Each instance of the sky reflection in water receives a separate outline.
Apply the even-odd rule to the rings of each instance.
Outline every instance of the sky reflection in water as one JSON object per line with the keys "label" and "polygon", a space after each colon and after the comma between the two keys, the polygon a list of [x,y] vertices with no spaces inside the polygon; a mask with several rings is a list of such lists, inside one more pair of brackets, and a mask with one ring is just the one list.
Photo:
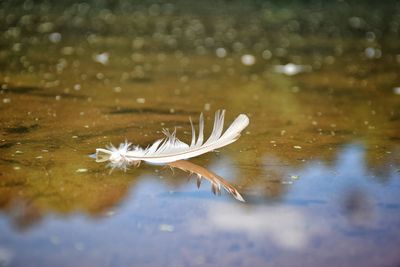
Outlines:
{"label": "sky reflection in water", "polygon": [[[398,191],[400,183],[398,171],[393,165],[384,183],[369,170],[365,162],[365,148],[359,144],[349,144],[340,151],[332,166],[317,160],[306,164],[300,168],[283,170],[282,177],[295,172],[300,178],[287,185],[287,192],[278,200],[257,195],[244,195],[249,201],[245,204],[239,203],[225,193],[219,198],[209,192],[209,184],[203,184],[198,192],[192,182],[174,189],[165,186],[152,175],[147,175],[120,205],[96,218],[89,218],[84,214],[76,213],[67,217],[48,215],[37,225],[24,231],[16,231],[6,216],[0,216],[0,261],[3,265],[22,266],[34,260],[36,266],[53,264],[62,260],[61,266],[67,266],[74,262],[89,263],[99,266],[117,266],[133,262],[141,266],[172,265],[183,260],[208,265],[220,262],[241,266],[240,254],[253,255],[252,259],[245,260],[256,264],[265,261],[284,264],[302,254],[293,266],[309,265],[308,258],[312,255],[314,266],[325,263],[334,255],[342,255],[331,262],[332,266],[344,263],[363,264],[396,263],[399,259],[395,247],[399,243],[400,235],[395,226],[400,224]],[[225,178],[235,177],[237,167],[229,158],[221,157],[208,167]],[[229,260],[217,261],[215,251],[228,254]],[[372,258],[368,261],[361,257],[367,251]],[[163,179],[182,179],[165,175]],[[385,250],[385,258],[378,256]],[[157,253],[157,257],[151,257],[152,253]],[[263,168],[271,168],[266,164]]]}

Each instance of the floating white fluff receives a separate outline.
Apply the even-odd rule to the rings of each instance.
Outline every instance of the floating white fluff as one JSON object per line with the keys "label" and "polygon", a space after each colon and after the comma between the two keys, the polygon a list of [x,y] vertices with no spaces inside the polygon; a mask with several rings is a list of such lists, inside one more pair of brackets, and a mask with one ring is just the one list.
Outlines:
{"label": "floating white fluff", "polygon": [[240,137],[240,133],[249,125],[249,119],[245,114],[240,114],[222,135],[223,130],[225,110],[218,110],[215,114],[215,119],[213,129],[211,134],[207,141],[203,143],[204,137],[204,119],[203,114],[200,115],[199,124],[199,129],[198,138],[196,139],[195,129],[191,120],[192,136],[191,144],[189,145],[179,140],[176,136],[176,130],[171,133],[166,129],[162,129],[166,137],[156,141],[150,146],[144,149],[138,146],[133,146],[127,142],[123,143],[117,148],[112,145],[106,149],[100,148],[96,149],[96,162],[102,162],[109,161],[112,168],[121,168],[125,169],[131,165],[139,165],[141,161],[156,164],[164,164],[174,162],[180,160],[192,158],[225,146],[235,141]]}

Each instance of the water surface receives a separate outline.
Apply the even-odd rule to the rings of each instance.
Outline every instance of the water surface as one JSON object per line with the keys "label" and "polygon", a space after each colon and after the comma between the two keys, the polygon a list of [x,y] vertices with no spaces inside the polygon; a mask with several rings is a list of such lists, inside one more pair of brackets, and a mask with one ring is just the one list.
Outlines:
{"label": "water surface", "polygon": [[[393,0],[380,4],[365,2],[355,5],[345,3],[297,2],[274,4],[266,2],[169,3],[110,1],[87,3],[70,1],[57,5],[27,1],[7,1],[0,4],[0,129],[0,266],[334,266],[398,266],[400,238],[400,79],[398,75],[400,60],[400,6]],[[112,171],[88,157],[98,147],[127,140],[144,147],[162,136],[161,128],[176,128],[183,141],[190,141],[189,116],[196,121],[202,111],[206,118],[206,131],[210,133],[214,112],[222,108],[227,110],[227,124],[242,112],[250,116],[250,125],[238,141],[218,151],[195,158],[192,162],[211,170],[234,184],[247,201],[242,204],[226,193],[215,197],[206,181],[198,190],[195,181],[182,172],[144,164],[126,171]]]}

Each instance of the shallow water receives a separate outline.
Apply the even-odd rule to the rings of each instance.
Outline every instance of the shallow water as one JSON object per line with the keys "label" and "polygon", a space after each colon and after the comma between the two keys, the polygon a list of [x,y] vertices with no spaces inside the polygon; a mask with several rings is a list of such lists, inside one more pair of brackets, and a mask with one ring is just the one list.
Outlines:
{"label": "shallow water", "polygon": [[[109,1],[88,4],[71,1],[59,6],[12,1],[0,4],[0,83],[0,266],[361,266],[398,266],[400,238],[400,79],[398,73],[400,61],[400,5],[390,1],[384,5],[307,2],[272,4],[255,2],[155,4],[149,1],[138,4]],[[220,196],[212,195],[210,183],[204,182],[198,190],[195,181],[182,172],[144,164],[126,172],[110,169],[88,157],[96,148],[128,140],[143,147],[162,136],[161,129],[177,127],[179,138],[190,141],[189,116],[196,122],[201,111],[206,115],[206,131],[210,132],[214,111],[227,109],[227,124],[242,112],[250,116],[250,125],[238,141],[216,152],[203,155],[190,161],[216,173],[233,183],[247,201],[241,204],[225,192]]]}

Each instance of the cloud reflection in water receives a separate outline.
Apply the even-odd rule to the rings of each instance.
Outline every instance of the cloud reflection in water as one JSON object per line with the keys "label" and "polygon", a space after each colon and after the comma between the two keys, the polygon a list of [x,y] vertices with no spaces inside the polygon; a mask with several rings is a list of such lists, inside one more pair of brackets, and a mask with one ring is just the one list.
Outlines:
{"label": "cloud reflection in water", "polygon": [[327,230],[323,225],[319,224],[313,216],[309,216],[304,212],[293,207],[279,205],[267,207],[257,207],[250,210],[234,205],[223,203],[210,205],[206,218],[202,220],[193,220],[192,225],[192,231],[197,234],[207,232],[211,229],[222,231],[243,233],[247,234],[249,239],[263,239],[267,237],[276,245],[282,248],[294,250],[299,249],[304,249],[314,236],[324,234]]}
{"label": "cloud reflection in water", "polygon": [[[191,223],[193,233],[198,234],[208,232],[232,234],[237,233],[245,234],[248,239],[268,239],[275,246],[291,250],[303,250],[314,240],[328,238],[339,231],[345,240],[347,235],[362,234],[361,238],[365,238],[370,234],[378,231],[384,231],[385,221],[388,210],[381,207],[399,207],[399,197],[396,189],[399,185],[399,178],[393,167],[389,172],[389,183],[381,184],[372,179],[376,176],[370,172],[366,163],[364,146],[357,144],[350,144],[342,149],[333,164],[329,165],[319,161],[312,161],[298,168],[294,168],[281,163],[276,158],[273,164],[267,164],[265,168],[272,168],[275,173],[280,175],[277,179],[285,179],[295,172],[301,179],[287,185],[287,193],[277,201],[270,201],[263,196],[254,197],[253,206],[241,206],[234,203],[211,203],[207,206],[206,217],[202,219],[195,219]],[[235,167],[228,160],[224,159],[225,166]],[[223,168],[217,172],[225,175]],[[251,190],[259,195],[261,191]],[[234,169],[229,173],[237,173]],[[271,163],[271,157],[268,162]],[[395,220],[399,218],[390,218]]]}

